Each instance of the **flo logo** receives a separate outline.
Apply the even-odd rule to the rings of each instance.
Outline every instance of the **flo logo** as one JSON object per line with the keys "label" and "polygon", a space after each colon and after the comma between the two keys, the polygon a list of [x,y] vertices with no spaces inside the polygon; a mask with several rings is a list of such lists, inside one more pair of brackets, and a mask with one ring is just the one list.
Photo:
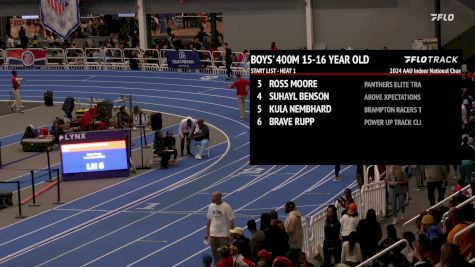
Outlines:
{"label": "flo logo", "polygon": [[454,20],[454,14],[446,14],[440,13],[438,14],[430,14],[431,18],[431,21],[441,21],[450,22]]}

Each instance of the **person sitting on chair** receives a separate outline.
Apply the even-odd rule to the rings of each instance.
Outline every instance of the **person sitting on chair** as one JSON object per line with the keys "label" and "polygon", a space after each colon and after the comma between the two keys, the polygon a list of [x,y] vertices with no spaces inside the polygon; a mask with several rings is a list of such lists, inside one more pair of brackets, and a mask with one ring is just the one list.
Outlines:
{"label": "person sitting on chair", "polygon": [[130,117],[126,110],[126,109],[123,105],[122,108],[121,106],[117,115],[118,117],[118,127],[121,128],[128,128],[129,126]]}
{"label": "person sitting on chair", "polygon": [[173,157],[173,161],[176,161],[177,157],[177,150],[175,146],[176,146],[176,140],[173,134],[173,131],[169,130],[167,133],[166,137],[167,149],[174,152],[170,152]]}
{"label": "person sitting on chair", "polygon": [[154,148],[154,154],[158,155],[161,159],[161,168],[165,168],[164,169],[168,168],[168,162],[170,158],[170,152],[168,152],[167,145],[167,139],[162,136],[162,132],[160,131],[156,131],[155,133]]}
{"label": "person sitting on chair", "polygon": [[208,126],[204,124],[204,120],[203,119],[199,119],[196,126],[195,130],[191,136],[191,138],[194,142],[193,143],[193,147],[200,146],[199,150],[198,151],[195,156],[196,159],[200,159],[202,158],[202,154],[205,149],[209,144],[210,140],[209,135],[209,130]]}

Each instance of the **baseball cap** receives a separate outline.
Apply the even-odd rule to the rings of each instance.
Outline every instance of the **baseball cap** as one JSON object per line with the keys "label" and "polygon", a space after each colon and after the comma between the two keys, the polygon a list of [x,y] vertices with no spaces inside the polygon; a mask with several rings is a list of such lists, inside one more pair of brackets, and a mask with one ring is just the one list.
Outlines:
{"label": "baseball cap", "polygon": [[424,216],[422,219],[421,223],[424,224],[434,224],[435,222],[433,216],[429,214],[425,215]]}
{"label": "baseball cap", "polygon": [[232,234],[235,234],[244,235],[244,231],[243,228],[239,227],[235,227],[235,228],[230,230],[231,235]]}

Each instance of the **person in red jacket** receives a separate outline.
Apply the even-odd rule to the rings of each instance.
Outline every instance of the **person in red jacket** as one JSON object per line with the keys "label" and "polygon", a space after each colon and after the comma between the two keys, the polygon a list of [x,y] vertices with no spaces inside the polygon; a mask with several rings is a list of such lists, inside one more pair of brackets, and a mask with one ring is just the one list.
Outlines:
{"label": "person in red jacket", "polygon": [[20,86],[20,81],[24,78],[21,78],[17,77],[17,73],[14,69],[12,72],[11,83],[12,81],[12,92],[15,99],[15,101],[10,105],[10,109],[13,113],[15,107],[15,111],[20,113],[24,113],[20,110],[21,106]]}
{"label": "person in red jacket", "polygon": [[238,73],[236,74],[237,80],[232,84],[228,84],[228,87],[232,89],[232,88],[236,88],[236,90],[238,105],[240,113],[240,120],[244,122],[245,116],[245,100],[247,96],[248,92],[247,87],[250,83],[249,80],[243,79],[242,79],[240,74]]}

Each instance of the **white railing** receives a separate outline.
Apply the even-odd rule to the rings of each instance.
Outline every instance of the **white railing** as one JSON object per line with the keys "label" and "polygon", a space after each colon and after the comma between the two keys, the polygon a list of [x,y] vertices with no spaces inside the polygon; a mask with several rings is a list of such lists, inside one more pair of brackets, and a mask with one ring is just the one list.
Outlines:
{"label": "white railing", "polygon": [[124,63],[124,55],[122,50],[118,48],[106,48],[105,50],[104,61],[108,63]]}
{"label": "white railing", "polygon": [[[214,74],[222,74],[226,73],[224,55],[224,51],[215,51],[212,53],[207,50],[182,50],[185,51],[195,51],[199,53],[200,63],[200,69],[174,69],[168,68],[168,63],[166,57],[166,51],[175,51],[172,49],[163,49],[159,51],[155,49],[150,49],[142,50],[135,48],[127,48],[123,49],[113,48],[68,48],[64,49],[58,48],[46,48],[46,63],[45,67],[49,69],[98,70],[129,70],[128,61],[133,51],[135,54],[134,59],[137,60],[140,70],[159,71],[187,71],[200,72]],[[249,74],[249,65],[247,61],[248,55],[244,56],[241,52],[234,52],[233,54],[243,58],[242,62],[238,62],[234,61],[231,67],[233,72],[248,76]],[[12,48],[5,50],[0,50],[0,68],[8,68],[8,50],[24,50],[20,48]],[[28,69],[29,67],[20,64],[14,66],[21,69]],[[30,50],[36,48],[29,48]]]}
{"label": "white railing", "polygon": [[[459,192],[454,193],[440,202],[430,207],[426,210],[428,212],[445,204],[451,200],[451,199],[459,194],[460,194],[460,190]],[[414,217],[405,222],[402,227],[403,231],[402,229],[403,233],[408,224],[413,222],[417,220],[420,216],[421,215],[418,215]],[[465,186],[461,191],[464,192],[470,189],[470,185]]]}
{"label": "white railing", "polygon": [[85,62],[85,54],[82,48],[67,48],[65,51],[66,61],[68,65],[73,64],[84,64]]}
{"label": "white railing", "polygon": [[358,265],[356,266],[358,267],[362,267],[376,259],[382,256],[388,252],[401,245],[404,244],[409,247],[409,243],[406,239],[402,239],[398,241],[385,249],[381,251],[375,255],[364,261]]}
{"label": "white railing", "polygon": [[66,63],[65,56],[65,52],[63,49],[59,48],[47,48],[46,51],[46,63],[48,66],[63,65]]}
{"label": "white railing", "polygon": [[85,50],[85,54],[86,62],[89,63],[94,63],[101,64],[105,61],[104,56],[104,50],[101,48],[86,48]]}
{"label": "white railing", "polygon": [[148,64],[154,64],[159,65],[160,61],[160,55],[158,50],[156,49],[147,49],[143,51],[143,63]]}
{"label": "white railing", "polygon": [[[386,184],[384,180],[382,181],[375,181],[371,183],[363,185],[361,189],[361,201],[360,205],[362,214],[366,214],[367,210],[372,209],[376,210],[376,215],[380,217],[385,217],[387,208],[386,193]],[[378,171],[375,168],[375,173]]]}
{"label": "white railing", "polygon": [[327,211],[326,213],[326,209],[324,209],[311,216],[310,221],[310,226],[309,224],[310,230],[310,237],[308,241],[309,243],[308,248],[309,246],[309,251],[307,255],[309,257],[313,258],[313,254],[317,246],[322,246],[323,248],[323,244],[325,236],[324,229]]}
{"label": "white railing", "polygon": [[302,217],[301,222],[303,230],[303,242],[302,251],[306,253],[306,255],[308,255],[313,251],[311,245],[310,238],[309,227],[307,223],[307,221],[305,217]]}
{"label": "white railing", "polygon": [[128,63],[122,62],[104,62],[102,65],[102,69],[105,70],[130,70],[130,66]]}
{"label": "white railing", "polygon": [[[470,204],[475,201],[475,195],[471,197],[463,202],[459,204],[454,208],[459,209],[463,207],[468,204]],[[441,220],[443,229],[445,229],[445,225],[448,218],[449,214],[450,211],[448,211],[444,213]]]}
{"label": "white railing", "polygon": [[132,58],[136,60],[138,64],[143,63],[143,55],[141,50],[136,48],[124,48],[123,50],[124,60],[126,61],[130,59],[133,54],[133,56]]}

